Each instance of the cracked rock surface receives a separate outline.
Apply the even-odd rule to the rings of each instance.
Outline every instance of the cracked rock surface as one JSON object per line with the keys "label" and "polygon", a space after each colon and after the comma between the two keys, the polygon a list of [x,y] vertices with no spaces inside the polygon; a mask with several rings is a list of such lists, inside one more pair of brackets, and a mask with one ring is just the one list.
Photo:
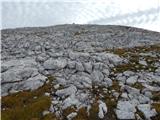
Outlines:
{"label": "cracked rock surface", "polygon": [[[94,103],[98,103],[98,109],[97,116],[101,119],[107,119],[108,114],[112,111],[114,114],[116,119],[139,119],[144,117],[144,119],[150,119],[158,114],[160,114],[151,106],[155,101],[153,97],[155,93],[160,92],[160,34],[158,33],[135,28],[119,26],[109,26],[87,25],[59,25],[59,26],[40,28],[30,28],[2,30],[2,56],[1,60],[2,62],[1,73],[2,77],[1,81],[2,89],[2,96],[3,96],[20,91],[27,90],[35,90],[46,83],[48,76],[53,76],[56,78],[53,82],[53,92],[46,95],[51,96],[52,102],[49,112],[56,114],[59,118],[63,119],[63,111],[68,108],[75,107],[76,111],[72,112],[65,117],[69,120],[76,118],[78,114],[78,110],[84,107],[89,111]],[[116,106],[111,106],[110,103],[114,103]],[[139,112],[143,113],[143,116],[140,116]],[[148,47],[136,47],[139,46],[150,46]],[[159,99],[155,102],[159,104]],[[133,51],[129,50],[133,47]]]}

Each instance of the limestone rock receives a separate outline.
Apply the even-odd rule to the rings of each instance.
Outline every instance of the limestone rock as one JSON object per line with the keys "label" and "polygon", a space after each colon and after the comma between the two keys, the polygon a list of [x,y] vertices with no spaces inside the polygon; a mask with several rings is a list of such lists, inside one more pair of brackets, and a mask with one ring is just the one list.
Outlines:
{"label": "limestone rock", "polygon": [[131,85],[137,82],[138,78],[138,76],[133,76],[129,77],[126,81],[127,84]]}
{"label": "limestone rock", "polygon": [[91,76],[93,80],[93,81],[97,82],[101,82],[104,78],[104,74],[103,76],[102,72],[98,71],[93,71],[91,74]]}
{"label": "limestone rock", "polygon": [[77,114],[76,112],[71,112],[73,113],[70,113],[67,117],[68,120],[71,120],[78,115]]}
{"label": "limestone rock", "polygon": [[150,117],[152,117],[156,115],[158,113],[154,110],[156,109],[151,109],[151,105],[149,104],[141,104],[137,106],[138,110],[140,110],[144,115],[146,119],[150,119]]}
{"label": "limestone rock", "polygon": [[48,59],[47,61],[45,61],[43,65],[45,69],[50,70],[54,69],[53,70],[59,69],[63,69],[67,64],[67,61],[64,59],[53,59],[52,58]]}
{"label": "limestone rock", "polygon": [[135,115],[134,114],[136,111],[135,106],[133,105],[128,101],[118,101],[116,112],[117,118],[120,119],[135,119]]}
{"label": "limestone rock", "polygon": [[77,89],[74,85],[73,85],[69,87],[61,90],[57,90],[55,94],[61,97],[64,96],[64,97],[70,95],[74,94],[73,95],[76,93]]}
{"label": "limestone rock", "polygon": [[104,118],[104,116],[107,112],[107,107],[105,103],[101,101],[99,101],[99,113],[98,114],[99,118],[102,118],[100,119]]}

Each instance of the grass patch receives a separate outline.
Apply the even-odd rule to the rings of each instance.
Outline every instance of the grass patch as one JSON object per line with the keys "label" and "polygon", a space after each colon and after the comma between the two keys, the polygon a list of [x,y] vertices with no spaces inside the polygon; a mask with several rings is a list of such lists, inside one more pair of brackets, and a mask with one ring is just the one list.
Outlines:
{"label": "grass patch", "polygon": [[94,102],[91,107],[91,108],[89,112],[90,113],[89,116],[89,120],[99,120],[98,114],[99,110],[99,104],[96,102]]}
{"label": "grass patch", "polygon": [[157,115],[153,117],[152,116],[152,120],[160,120],[160,103],[152,103],[152,107],[156,109]]}
{"label": "grass patch", "polygon": [[153,95],[152,100],[158,102],[160,102],[160,92],[152,92]]}
{"label": "grass patch", "polygon": [[141,83],[137,82],[135,84],[131,85],[131,87],[142,90],[143,89],[145,88]]}
{"label": "grass patch", "polygon": [[77,113],[77,116],[73,119],[76,120],[89,120],[89,116],[87,115],[87,111],[85,107],[82,107],[82,109],[81,107]]}
{"label": "grass patch", "polygon": [[56,117],[52,114],[48,114],[47,116],[43,116],[42,114],[44,110],[49,110],[49,108],[51,104],[51,100],[49,96],[45,96],[44,93],[46,92],[50,93],[51,91],[52,85],[52,81],[55,79],[52,77],[48,77],[48,80],[49,82],[45,84],[41,87],[36,90],[30,91],[23,91],[6,96],[2,97],[2,115],[1,113],[2,120],[54,120],[55,118]]}

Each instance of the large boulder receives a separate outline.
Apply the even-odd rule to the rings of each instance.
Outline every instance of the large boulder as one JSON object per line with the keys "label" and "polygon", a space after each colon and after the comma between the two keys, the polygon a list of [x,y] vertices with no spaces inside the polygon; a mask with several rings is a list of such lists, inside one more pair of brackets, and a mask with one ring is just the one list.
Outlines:
{"label": "large boulder", "polygon": [[146,119],[149,119],[157,114],[156,110],[155,109],[151,109],[151,105],[149,104],[141,104],[137,106],[138,110],[140,110],[144,115]]}
{"label": "large boulder", "polygon": [[120,119],[135,119],[135,115],[134,114],[136,111],[135,106],[133,105],[128,101],[118,101],[116,112],[117,118]]}
{"label": "large boulder", "polygon": [[1,72],[2,77],[1,75],[2,92],[2,96],[7,95],[9,93],[15,92],[23,90],[32,90],[36,89],[44,84],[46,80],[46,77],[42,75],[38,72],[37,66],[37,62],[36,64],[35,59],[27,58],[24,59],[14,60],[7,61],[2,63],[3,68],[6,68],[4,72],[4,69],[2,73]]}

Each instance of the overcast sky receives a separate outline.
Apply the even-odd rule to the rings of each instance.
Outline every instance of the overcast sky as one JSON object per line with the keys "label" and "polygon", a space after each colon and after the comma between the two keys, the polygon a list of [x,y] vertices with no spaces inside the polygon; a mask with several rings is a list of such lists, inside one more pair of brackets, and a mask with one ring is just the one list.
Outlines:
{"label": "overcast sky", "polygon": [[74,23],[81,24],[104,24],[125,25],[138,27],[152,30],[159,31],[160,33],[160,0],[76,0],[76,2],[73,2],[73,0],[26,0],[12,0],[12,3],[8,0],[2,0],[1,9],[2,13],[1,14],[1,18],[2,24],[1,28],[9,28],[24,27],[43,26],[47,26],[61,24],[70,24]]}

